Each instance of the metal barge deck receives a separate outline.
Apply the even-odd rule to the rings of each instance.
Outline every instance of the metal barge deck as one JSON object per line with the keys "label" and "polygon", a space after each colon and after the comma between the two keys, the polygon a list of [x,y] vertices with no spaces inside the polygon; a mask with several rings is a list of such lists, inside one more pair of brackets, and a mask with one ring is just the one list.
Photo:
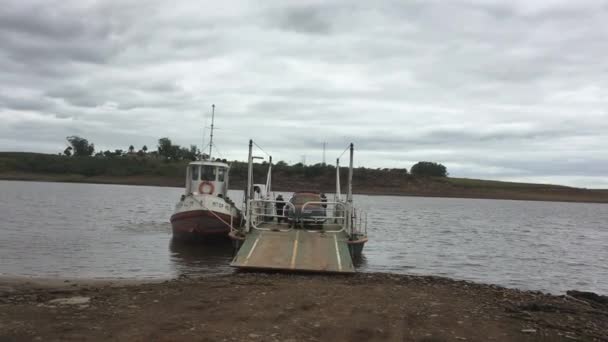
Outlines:
{"label": "metal barge deck", "polygon": [[274,198],[271,190],[272,168],[272,157],[269,156],[267,179],[266,184],[253,184],[253,159],[258,157],[253,156],[253,140],[249,141],[248,177],[247,188],[245,195],[245,225],[236,229],[232,227],[229,235],[234,242],[237,252],[230,265],[235,268],[249,270],[272,270],[341,273],[355,273],[353,259],[360,256],[364,245],[367,241],[367,216],[354,208],[352,192],[353,156],[354,144],[349,144],[350,158],[348,173],[348,191],[345,199],[341,194],[339,157],[336,161],[336,190],[333,201],[328,201],[326,197],[319,192],[305,191],[296,192],[289,201],[283,201],[281,196]]}
{"label": "metal barge deck", "polygon": [[285,270],[319,272],[344,273],[354,273],[355,269],[348,246],[346,233],[340,232],[328,232],[294,229],[287,231],[275,231],[281,228],[278,224],[268,223],[260,225],[271,230],[253,230],[244,241],[230,266],[245,269]]}

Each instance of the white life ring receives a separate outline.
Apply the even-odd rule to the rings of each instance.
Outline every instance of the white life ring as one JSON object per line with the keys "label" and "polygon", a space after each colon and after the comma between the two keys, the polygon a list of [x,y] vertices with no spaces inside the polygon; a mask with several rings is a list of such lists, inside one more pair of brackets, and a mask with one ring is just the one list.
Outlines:
{"label": "white life ring", "polygon": [[200,194],[213,194],[215,189],[213,183],[206,181],[200,183],[198,189]]}

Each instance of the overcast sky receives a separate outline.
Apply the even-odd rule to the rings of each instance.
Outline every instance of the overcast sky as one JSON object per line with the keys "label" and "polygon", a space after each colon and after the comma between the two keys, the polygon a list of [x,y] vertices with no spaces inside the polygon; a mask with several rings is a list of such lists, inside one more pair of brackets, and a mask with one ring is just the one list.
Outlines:
{"label": "overcast sky", "polygon": [[211,104],[216,103],[217,150],[222,158],[245,160],[249,137],[273,155],[275,160],[321,162],[323,141],[328,143],[327,160],[333,162],[351,140],[356,145],[356,165],[371,167],[408,167],[421,159],[444,163],[452,176],[556,183],[576,186],[608,188],[608,1],[558,0],[365,1],[122,1],[52,1],[4,0],[0,12],[0,151],[60,152],[66,147],[65,136],[79,135],[94,143],[97,149],[127,149],[130,144],[155,149],[158,138],[167,136],[179,145],[202,144],[203,125],[208,125]]}

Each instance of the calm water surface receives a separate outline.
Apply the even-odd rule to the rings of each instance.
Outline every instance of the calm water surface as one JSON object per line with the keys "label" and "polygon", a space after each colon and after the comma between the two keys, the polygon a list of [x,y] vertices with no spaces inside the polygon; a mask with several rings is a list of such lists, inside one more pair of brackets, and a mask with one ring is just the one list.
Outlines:
{"label": "calm water surface", "polygon": [[[586,290],[608,294],[608,205],[517,201],[375,196],[355,196],[355,203],[369,212],[368,229],[370,241],[365,248],[360,271],[437,275],[520,288],[559,293],[569,289]],[[230,245],[206,246],[186,246],[171,242],[171,228],[168,220],[183,189],[157,187],[0,181],[0,276],[19,276],[95,278],[167,278],[182,275],[201,275],[233,272],[227,265],[231,257]],[[233,191],[230,195],[240,204],[241,192]]]}

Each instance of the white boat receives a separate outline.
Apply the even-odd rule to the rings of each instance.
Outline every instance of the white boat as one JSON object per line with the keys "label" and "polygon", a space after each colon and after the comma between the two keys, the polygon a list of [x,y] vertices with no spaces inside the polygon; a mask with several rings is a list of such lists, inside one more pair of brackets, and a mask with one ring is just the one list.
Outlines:
{"label": "white boat", "polygon": [[228,196],[229,175],[230,165],[223,162],[211,160],[213,141],[214,106],[213,105],[210,146],[208,160],[200,160],[191,162],[187,167],[185,186],[185,193],[181,197],[180,201],[176,204],[174,212],[170,219],[172,226],[173,237],[177,239],[194,240],[203,239],[214,236],[227,236],[230,231],[241,224],[241,212]]}

